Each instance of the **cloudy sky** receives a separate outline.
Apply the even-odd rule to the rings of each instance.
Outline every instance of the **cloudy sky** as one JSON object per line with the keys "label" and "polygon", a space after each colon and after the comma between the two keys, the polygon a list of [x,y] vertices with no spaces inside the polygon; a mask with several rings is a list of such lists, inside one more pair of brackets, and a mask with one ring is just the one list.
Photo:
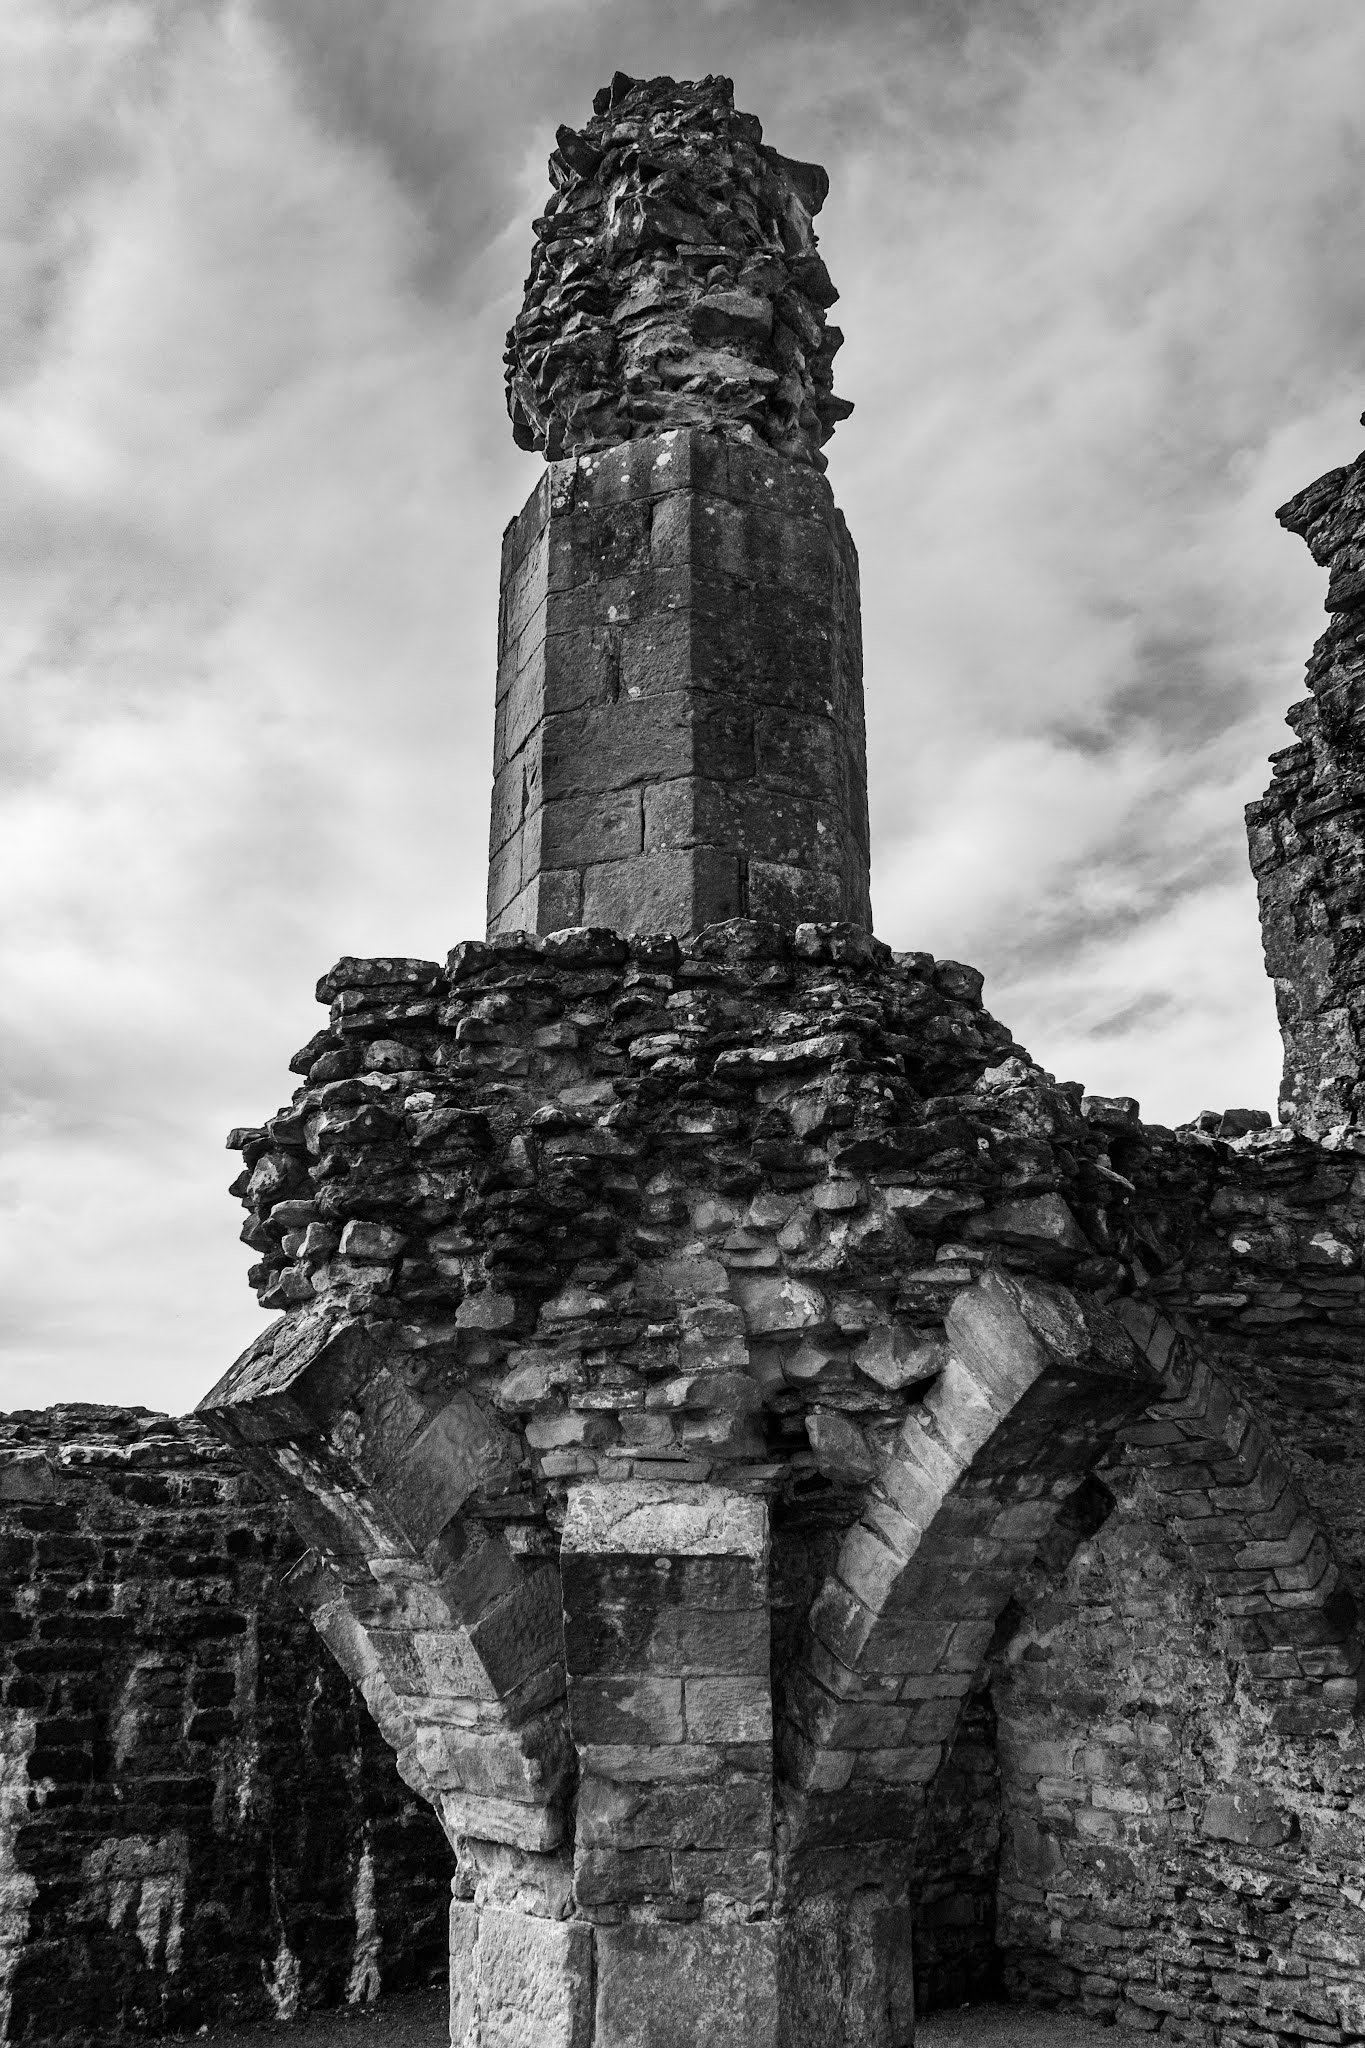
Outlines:
{"label": "cloudy sky", "polygon": [[840,388],[858,407],[833,444],[830,476],[862,553],[878,931],[984,968],[988,1000],[1045,1065],[1173,1123],[1209,1105],[1273,1105],[1279,1055],[1240,828],[1321,619],[1322,576],[1271,515],[1288,493],[1358,451],[1365,390],[1365,11],[1353,0],[496,0],[6,0],[0,12],[0,661],[3,683],[0,1407],[88,1399],[188,1408],[258,1329],[222,1134],[286,1099],[288,1055],[317,1027],[313,980],[341,952],[436,954],[482,928],[499,530],[534,485],[539,460],[513,449],[500,395],[501,335],[517,305],[556,122],[582,120],[610,71],[728,74],[777,147],[830,168],[822,247],[843,296]]}

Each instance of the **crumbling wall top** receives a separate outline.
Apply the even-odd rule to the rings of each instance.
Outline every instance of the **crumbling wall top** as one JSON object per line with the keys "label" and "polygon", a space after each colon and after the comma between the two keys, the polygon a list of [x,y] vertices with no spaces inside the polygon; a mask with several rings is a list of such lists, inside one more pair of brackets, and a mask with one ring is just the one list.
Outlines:
{"label": "crumbling wall top", "polygon": [[517,444],[555,459],[684,426],[706,427],[824,469],[820,448],[853,407],[832,392],[832,362],[844,336],[824,317],[838,296],[820,256],[812,223],[829,189],[823,168],[786,159],[763,142],[759,119],[735,109],[730,79],[638,81],[620,72],[595,96],[593,117],[581,131],[561,125],[548,167],[554,190],[534,228],[536,241],[523,309],[509,332],[505,358],[508,406]]}

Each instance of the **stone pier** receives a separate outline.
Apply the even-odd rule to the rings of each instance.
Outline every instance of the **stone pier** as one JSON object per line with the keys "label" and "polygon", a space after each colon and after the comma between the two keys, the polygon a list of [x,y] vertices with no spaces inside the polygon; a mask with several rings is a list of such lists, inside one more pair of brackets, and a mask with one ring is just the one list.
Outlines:
{"label": "stone pier", "polygon": [[1117,1231],[1124,1189],[1094,1172],[1105,1135],[1026,1065],[961,965],[891,952],[856,927],[733,922],[681,939],[576,931],[457,946],[449,962],[343,961],[319,988],[331,1011],[294,1104],[239,1140],[263,1298],[287,1310],[206,1400],[205,1415],[290,1507],[312,1550],[292,1582],[449,1836],[457,1864],[451,1957],[456,2039],[608,2044],[903,2048],[913,2030],[908,1893],[929,1796],[999,1618],[1043,1551],[1067,1540],[1069,1503],[1159,1382],[1134,1337],[1092,1297],[1118,1270],[1094,1245]]}

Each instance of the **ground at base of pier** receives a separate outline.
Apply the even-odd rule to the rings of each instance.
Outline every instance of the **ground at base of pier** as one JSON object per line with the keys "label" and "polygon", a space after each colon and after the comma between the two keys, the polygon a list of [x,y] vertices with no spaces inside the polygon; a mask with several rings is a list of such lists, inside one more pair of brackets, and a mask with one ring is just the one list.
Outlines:
{"label": "ground at base of pier", "polygon": [[[316,2012],[292,2023],[263,2023],[172,2037],[174,2043],[203,2043],[222,2048],[446,2048],[448,2020],[445,1989],[436,1987],[425,1991],[387,1998],[374,2005]],[[1072,2014],[1025,2006],[977,2005],[938,2011],[918,2021],[917,2048],[1108,2048],[1112,2030]]]}
{"label": "ground at base of pier", "polygon": [[291,2022],[260,2021],[238,2026],[217,2026],[201,2031],[167,2037],[167,2048],[256,2048],[448,2048],[448,1992],[443,1984],[420,1991],[386,1997],[375,2003],[310,2012]]}

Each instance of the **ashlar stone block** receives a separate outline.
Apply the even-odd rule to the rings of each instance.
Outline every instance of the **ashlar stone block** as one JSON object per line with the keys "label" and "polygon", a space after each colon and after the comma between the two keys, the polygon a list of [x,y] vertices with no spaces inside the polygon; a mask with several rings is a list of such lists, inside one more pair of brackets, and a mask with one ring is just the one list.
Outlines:
{"label": "ashlar stone block", "polygon": [[[716,1485],[638,1481],[582,1484],[570,1498],[560,1556],[569,1716],[580,1765],[575,1857],[576,1898],[585,1913],[700,1895],[727,1908],[767,1895],[771,1880],[772,1778],[767,1509],[763,1501]],[[632,1852],[618,1870],[602,1852]],[[614,1869],[623,1889],[611,1896]]]}
{"label": "ashlar stone block", "polygon": [[647,2040],[652,2048],[691,2048],[703,2041],[711,2048],[778,2048],[778,1936],[773,1923],[627,1925],[598,1929],[595,2048],[636,2048]]}
{"label": "ashlar stone block", "polygon": [[592,2037],[592,1930],[588,1926],[453,1900],[450,1921],[451,2048],[590,2048]]}
{"label": "ashlar stone block", "polygon": [[686,933],[746,914],[790,925],[810,919],[870,925],[866,777],[857,556],[824,477],[778,454],[686,429],[553,463],[504,537],[488,906],[489,932],[557,930],[576,923]]}

